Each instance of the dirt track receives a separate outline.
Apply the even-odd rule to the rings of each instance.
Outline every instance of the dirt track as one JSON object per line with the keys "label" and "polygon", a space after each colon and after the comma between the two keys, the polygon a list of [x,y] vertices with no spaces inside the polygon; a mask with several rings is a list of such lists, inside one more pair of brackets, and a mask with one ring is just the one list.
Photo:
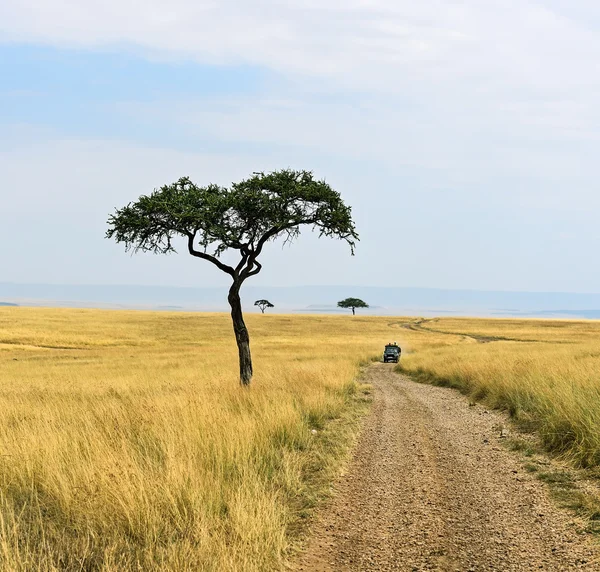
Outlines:
{"label": "dirt track", "polygon": [[600,551],[571,515],[553,505],[543,484],[524,470],[518,457],[500,445],[503,417],[480,406],[470,407],[464,397],[453,390],[415,383],[394,373],[391,365],[375,364],[369,370],[368,381],[375,387],[373,410],[366,423],[347,474],[336,485],[336,494],[315,525],[311,542],[296,568],[305,572],[381,570],[524,571],[600,570]]}

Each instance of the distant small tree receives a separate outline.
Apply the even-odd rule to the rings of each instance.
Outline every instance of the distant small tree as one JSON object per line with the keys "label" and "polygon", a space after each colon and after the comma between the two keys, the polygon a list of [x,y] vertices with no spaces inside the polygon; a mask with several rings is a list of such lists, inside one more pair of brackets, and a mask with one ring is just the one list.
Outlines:
{"label": "distant small tree", "polygon": [[[109,216],[107,238],[113,238],[128,250],[165,254],[175,252],[173,241],[176,236],[183,237],[190,255],[209,262],[231,276],[232,282],[228,295],[234,332],[238,348],[241,385],[249,385],[253,372],[248,331],[244,321],[239,290],[246,279],[259,273],[262,267],[258,259],[266,243],[282,236],[287,243],[299,237],[301,225],[309,226],[323,236],[341,239],[349,244],[352,255],[358,237],[351,215],[351,208],[342,201],[341,196],[324,181],[316,180],[310,171],[296,171],[287,169],[270,173],[256,173],[251,177],[227,188],[212,184],[200,188],[186,177],[143,196]],[[228,250],[239,251],[239,261],[234,265],[227,265],[219,259]]]}
{"label": "distant small tree", "polygon": [[261,310],[262,313],[264,314],[266,308],[272,308],[275,306],[267,300],[266,299],[263,299],[255,301],[254,306],[258,306]]}
{"label": "distant small tree", "polygon": [[346,309],[351,309],[354,316],[355,314],[355,308],[367,308],[370,306],[360,299],[356,298],[347,298],[343,300],[338,302],[337,305],[338,307]]}

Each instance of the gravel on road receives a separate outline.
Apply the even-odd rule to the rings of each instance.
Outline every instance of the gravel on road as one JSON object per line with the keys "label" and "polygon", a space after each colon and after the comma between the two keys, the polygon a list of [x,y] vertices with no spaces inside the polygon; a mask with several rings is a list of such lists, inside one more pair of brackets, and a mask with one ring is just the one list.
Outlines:
{"label": "gravel on road", "polygon": [[519,457],[502,446],[506,418],[500,413],[485,410],[482,406],[470,407],[465,397],[450,389],[415,383],[405,376],[397,374],[389,364],[375,364],[368,369],[366,382],[374,386],[373,409],[366,421],[347,472],[336,483],[333,497],[317,518],[306,550],[299,559],[294,569],[306,572],[347,571],[534,571],[600,570],[600,550],[596,541],[583,531],[583,523],[571,513],[557,507],[550,499],[546,486],[525,470]]}

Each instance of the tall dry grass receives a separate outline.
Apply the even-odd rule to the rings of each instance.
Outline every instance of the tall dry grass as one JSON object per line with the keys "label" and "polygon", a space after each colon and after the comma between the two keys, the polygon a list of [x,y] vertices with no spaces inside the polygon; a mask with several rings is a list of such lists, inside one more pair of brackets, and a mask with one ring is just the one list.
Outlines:
{"label": "tall dry grass", "polygon": [[600,321],[455,319],[432,319],[416,325],[416,331],[411,332],[418,349],[403,361],[402,369],[421,380],[453,386],[475,398],[485,400],[490,406],[506,409],[517,419],[538,432],[547,447],[567,457],[581,467],[600,466]]}
{"label": "tall dry grass", "polygon": [[365,406],[355,383],[360,363],[379,353],[391,330],[386,321],[370,318],[249,315],[256,374],[250,391],[238,386],[237,352],[228,315],[12,308],[0,310],[0,570],[149,570],[264,571],[282,568],[305,517],[324,492],[339,469]]}
{"label": "tall dry grass", "polygon": [[452,319],[422,320],[335,316],[248,315],[256,373],[250,391],[238,388],[237,354],[228,315],[203,314],[0,308],[0,570],[144,570],[269,571],[283,568],[306,518],[338,472],[367,405],[355,382],[360,364],[380,354],[385,342],[395,338],[403,345],[402,369],[423,380],[451,385],[504,409],[539,431],[547,446],[585,466],[600,465],[600,322]]}

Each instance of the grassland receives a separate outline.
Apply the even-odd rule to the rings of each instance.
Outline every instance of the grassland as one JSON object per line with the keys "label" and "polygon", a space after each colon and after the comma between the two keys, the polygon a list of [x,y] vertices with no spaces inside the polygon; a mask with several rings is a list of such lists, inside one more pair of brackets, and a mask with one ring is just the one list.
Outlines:
{"label": "grassland", "polygon": [[509,412],[540,434],[547,446],[583,466],[600,466],[600,322],[447,319],[425,320],[337,316],[248,315],[256,373],[251,390],[241,390],[237,380],[237,355],[228,315],[203,314],[0,308],[0,570],[144,570],[269,571],[283,568],[304,528],[304,522],[339,470],[369,400],[356,381],[361,364],[380,354],[383,344],[393,338],[404,346],[403,369],[424,381],[450,385]]}
{"label": "grassland", "polygon": [[238,387],[237,352],[228,315],[13,308],[0,309],[0,570],[166,570],[263,571],[280,569],[312,506],[326,491],[343,460],[367,401],[356,382],[360,364],[375,354],[388,339],[390,329],[385,321],[360,317],[248,316],[256,373],[251,390]]}

